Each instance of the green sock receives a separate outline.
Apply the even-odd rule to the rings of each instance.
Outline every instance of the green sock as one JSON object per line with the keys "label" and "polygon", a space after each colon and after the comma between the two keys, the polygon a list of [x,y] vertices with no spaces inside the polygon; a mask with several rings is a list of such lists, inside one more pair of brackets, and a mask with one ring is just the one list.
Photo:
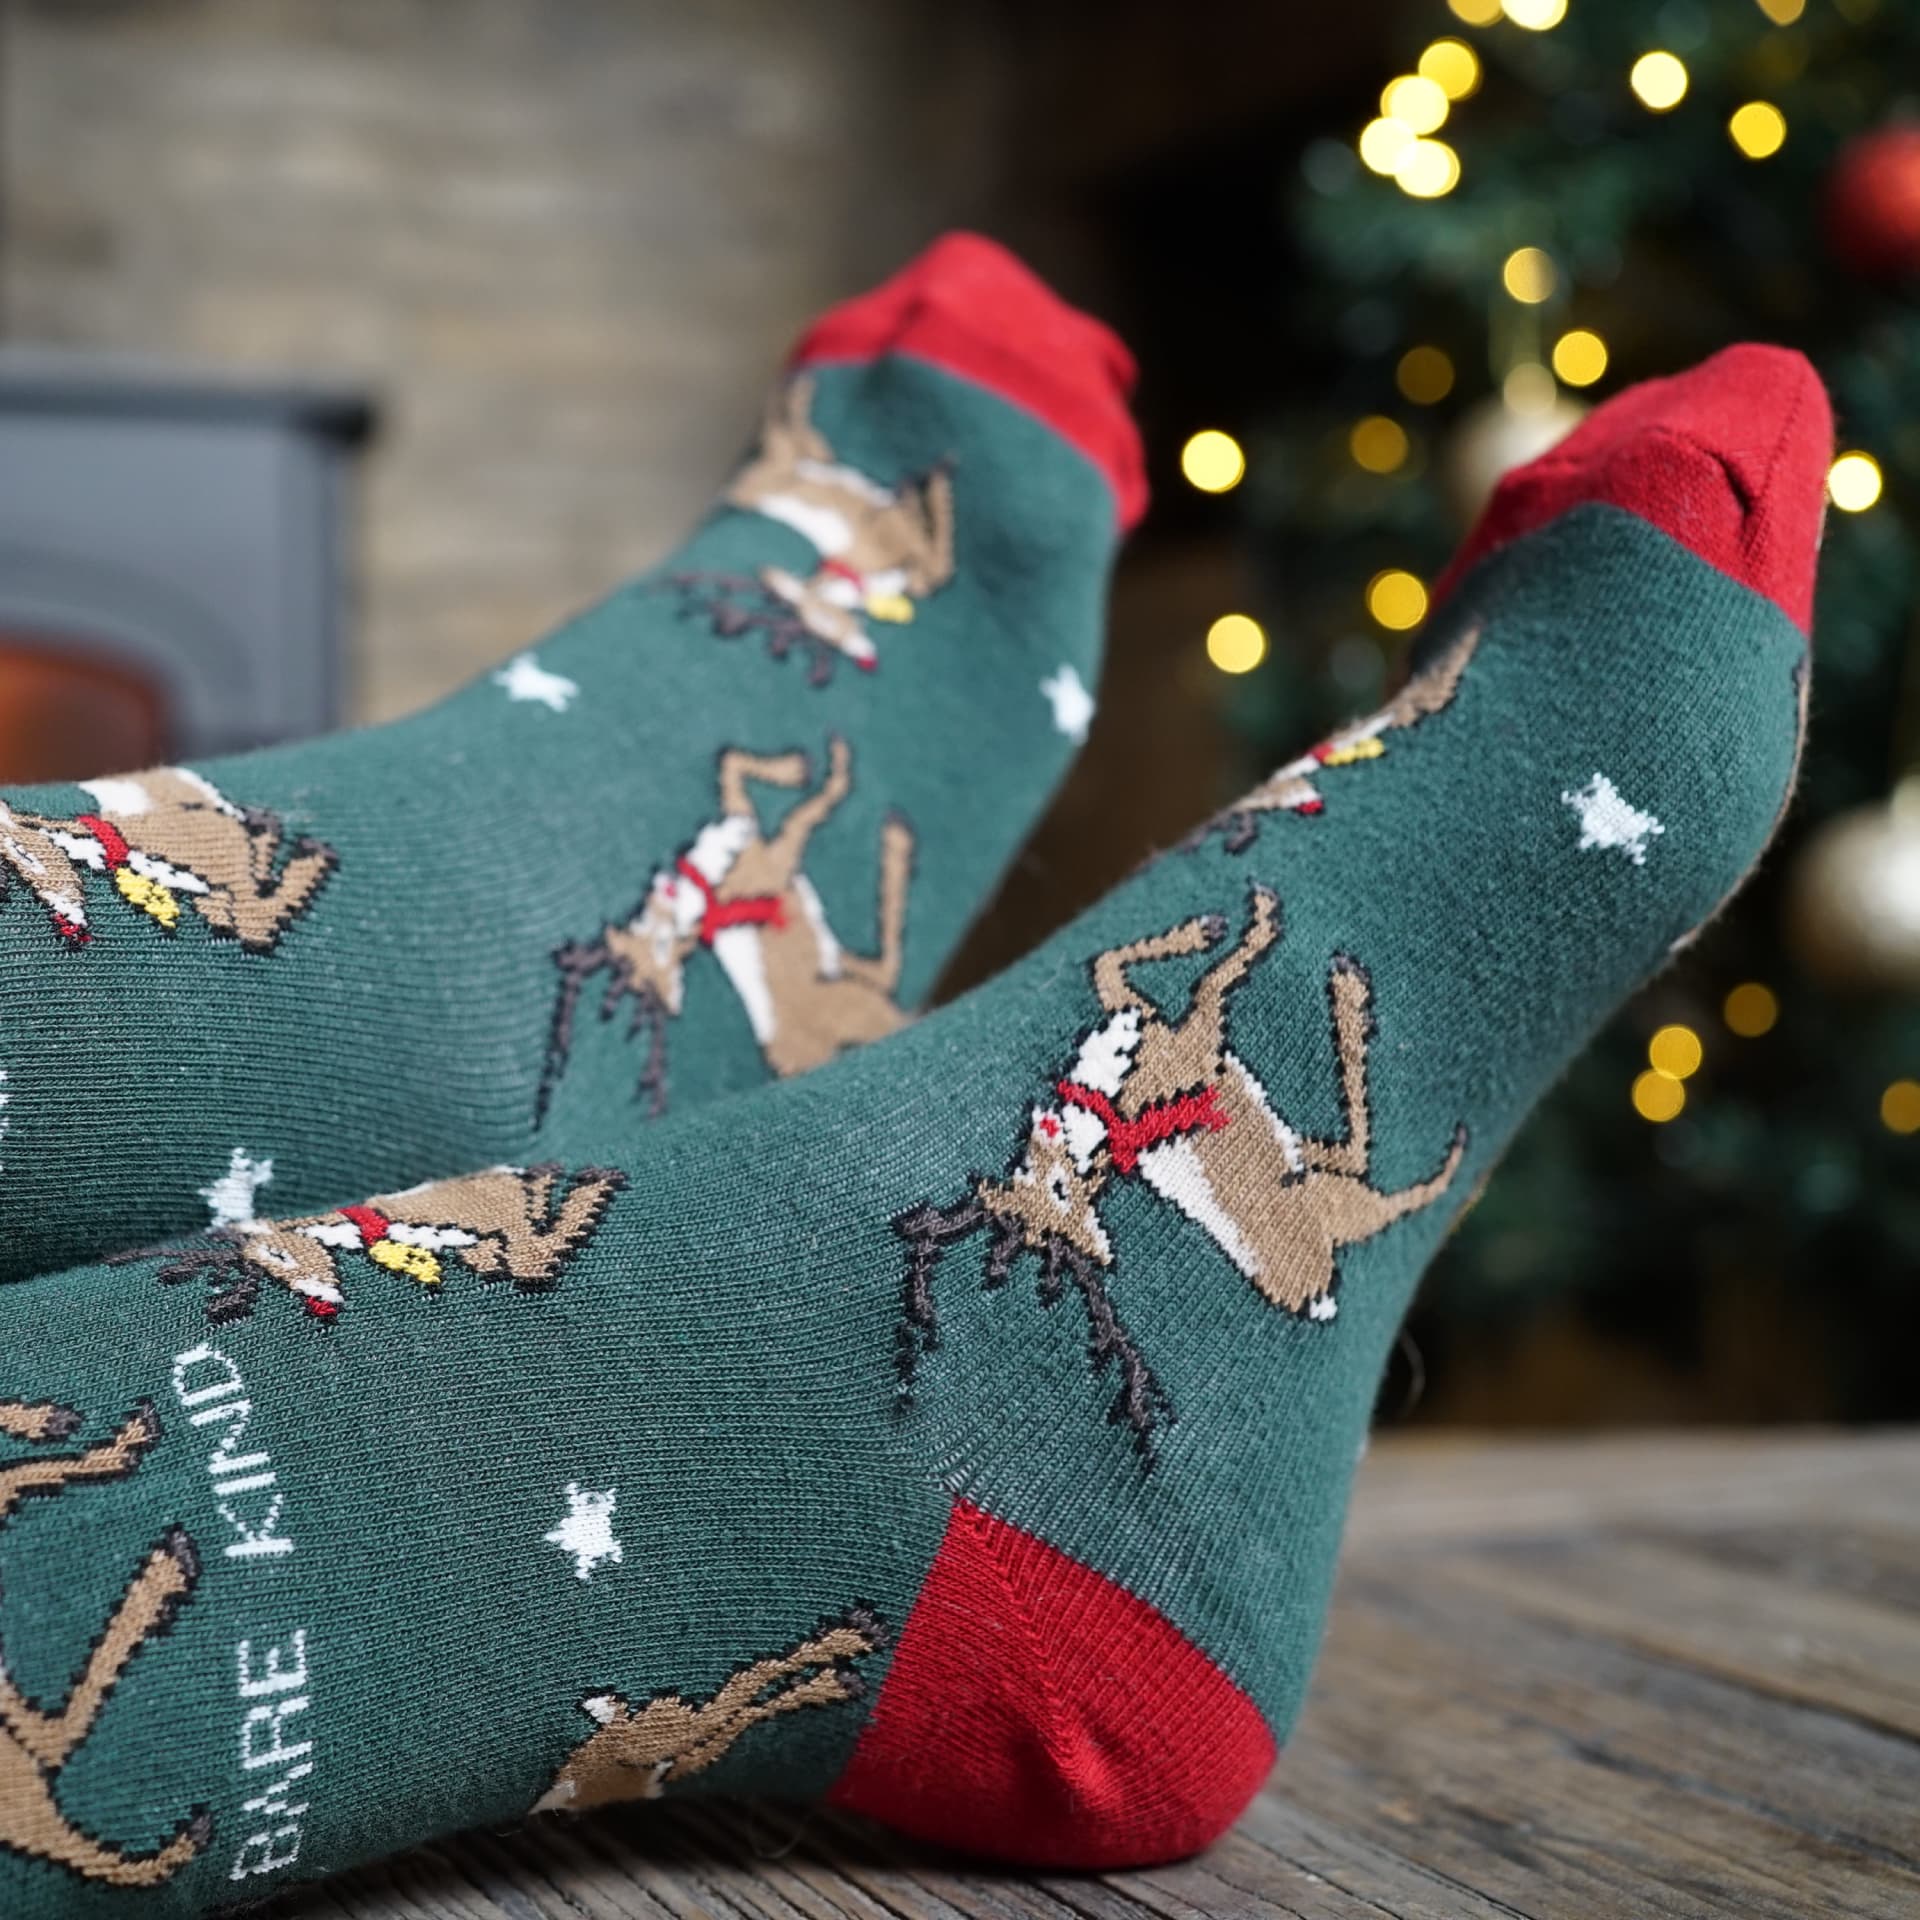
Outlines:
{"label": "green sock", "polygon": [[719,508],[671,561],[439,706],[394,725],[190,768],[11,794],[0,814],[0,1281],[200,1226],[534,1152],[541,1128],[581,1113],[656,1113],[808,1068],[905,1022],[1042,807],[1087,729],[1116,535],[1145,505],[1126,350],[989,241],[953,234],[876,291],[834,309],[808,329]]}
{"label": "green sock", "polygon": [[[1381,1370],[1420,1270],[1520,1119],[1599,1020],[1725,900],[1762,849],[1790,787],[1804,708],[1807,611],[1829,434],[1824,396],[1796,356],[1746,348],[1602,408],[1561,450],[1509,482],[1444,593],[1411,695],[1310,758],[1317,810],[1255,792],[1229,832],[1156,862],[1019,967],[904,1033],[812,1075],[643,1131],[622,1096],[599,1128],[557,1128],[551,1166],[491,1171],[0,1293],[0,1575],[0,1907],[22,1919],[199,1911],[467,1824],[708,1789],[827,1798],[919,1836],[1056,1868],[1153,1863],[1205,1844],[1260,1785],[1308,1684],[1348,1491]],[[298,1298],[334,1286],[341,1310],[316,1322]]]}

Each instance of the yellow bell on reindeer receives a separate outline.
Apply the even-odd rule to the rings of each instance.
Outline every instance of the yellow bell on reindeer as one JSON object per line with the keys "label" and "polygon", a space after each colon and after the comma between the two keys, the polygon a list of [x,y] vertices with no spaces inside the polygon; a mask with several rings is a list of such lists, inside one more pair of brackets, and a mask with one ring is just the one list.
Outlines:
{"label": "yellow bell on reindeer", "polygon": [[1369,736],[1327,752],[1320,758],[1323,765],[1337,767],[1381,757],[1385,751],[1384,743],[1376,736]]}
{"label": "yellow bell on reindeer", "polygon": [[880,621],[898,624],[910,623],[915,617],[914,603],[907,595],[898,593],[877,593],[867,597],[865,609],[869,616]]}
{"label": "yellow bell on reindeer", "polygon": [[427,1287],[438,1287],[444,1276],[440,1262],[430,1249],[389,1238],[380,1239],[367,1249],[368,1257],[376,1264]]}
{"label": "yellow bell on reindeer", "polygon": [[166,886],[122,864],[113,870],[113,881],[117,890],[128,902],[152,917],[166,930],[171,931],[177,926],[181,909],[177,896]]}

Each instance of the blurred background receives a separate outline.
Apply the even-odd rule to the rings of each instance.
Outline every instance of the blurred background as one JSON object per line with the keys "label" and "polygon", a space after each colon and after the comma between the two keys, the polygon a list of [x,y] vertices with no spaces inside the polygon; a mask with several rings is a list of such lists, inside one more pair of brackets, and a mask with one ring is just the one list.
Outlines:
{"label": "blurred background", "polygon": [[1894,1418],[1920,1411],[1920,0],[972,0],[0,0],[0,779],[23,781],[224,749],[408,711],[488,666],[662,554],[701,510],[752,428],[763,383],[800,323],[953,223],[989,230],[1122,330],[1137,352],[1157,505],[1122,563],[1102,710],[1081,766],[951,977],[955,988],[1008,960],[1242,787],[1390,684],[1448,550],[1504,468],[1539,451],[1606,393],[1746,336],[1798,344],[1820,364],[1839,406],[1812,736],[1800,806],[1756,887],[1575,1069],[1468,1217],[1425,1288],[1382,1410],[1396,1419],[1503,1423]]}

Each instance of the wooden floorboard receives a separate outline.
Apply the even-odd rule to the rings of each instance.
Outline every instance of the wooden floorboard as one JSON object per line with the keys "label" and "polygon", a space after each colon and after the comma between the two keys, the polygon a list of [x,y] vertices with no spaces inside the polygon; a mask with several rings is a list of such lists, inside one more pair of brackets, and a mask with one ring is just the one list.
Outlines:
{"label": "wooden floorboard", "polygon": [[940,1857],[841,1817],[691,1801],[460,1839],[282,1898],[271,1920],[1245,1920],[1585,1920],[1624,1916],[1909,1920],[1920,1915],[1920,1435],[1719,1434],[1563,1442],[1415,1437],[1379,1443],[1363,1468],[1327,1644],[1308,1711],[1272,1783],[1236,1830],[1202,1858],[1135,1875],[1025,1876]]}

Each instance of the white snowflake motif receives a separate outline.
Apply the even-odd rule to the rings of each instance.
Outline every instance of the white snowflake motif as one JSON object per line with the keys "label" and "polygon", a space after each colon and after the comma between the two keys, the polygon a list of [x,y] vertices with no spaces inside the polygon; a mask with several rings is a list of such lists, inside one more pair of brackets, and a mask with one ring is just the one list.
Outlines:
{"label": "white snowflake motif", "polygon": [[511,701],[542,703],[555,713],[564,713],[581,690],[576,682],[542,667],[532,652],[521,652],[492,676],[493,682],[505,690]]}
{"label": "white snowflake motif", "polygon": [[613,1532],[612,1521],[618,1490],[594,1491],[570,1482],[564,1490],[569,1509],[567,1516],[542,1538],[574,1557],[576,1577],[584,1583],[604,1564],[620,1564],[624,1558],[624,1548]]}
{"label": "white snowflake motif", "polygon": [[11,1097],[7,1089],[8,1074],[6,1069],[0,1067],[0,1141],[4,1141],[9,1125],[9,1118],[5,1111]]}
{"label": "white snowflake motif", "polygon": [[1651,837],[1665,833],[1664,825],[1654,816],[1630,805],[1606,775],[1596,771],[1584,788],[1563,791],[1561,798],[1579,817],[1581,832],[1578,849],[1620,849],[1636,866],[1644,865]]}
{"label": "white snowflake motif", "polygon": [[1053,724],[1059,732],[1077,744],[1085,741],[1096,707],[1094,697],[1071,664],[1062,664],[1053,674],[1039,683],[1041,691],[1051,705]]}
{"label": "white snowflake motif", "polygon": [[198,1192],[208,1205],[211,1225],[216,1228],[250,1223],[258,1217],[256,1201],[260,1189],[273,1181],[274,1164],[271,1158],[255,1159],[242,1148],[234,1147],[226,1172]]}

